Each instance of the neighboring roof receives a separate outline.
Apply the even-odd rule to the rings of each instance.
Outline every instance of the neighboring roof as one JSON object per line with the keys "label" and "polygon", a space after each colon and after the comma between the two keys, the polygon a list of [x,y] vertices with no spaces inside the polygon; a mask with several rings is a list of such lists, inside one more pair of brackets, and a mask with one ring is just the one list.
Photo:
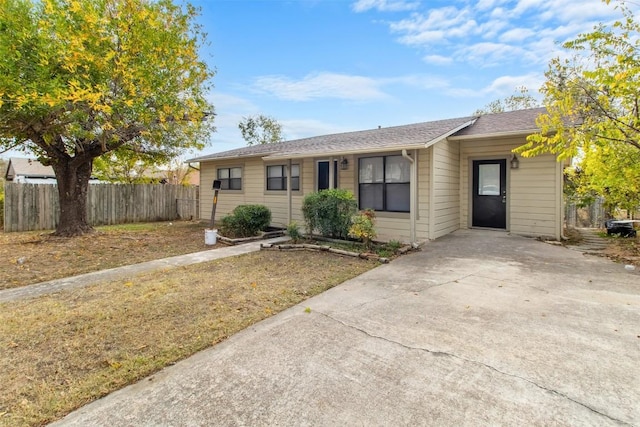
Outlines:
{"label": "neighboring roof", "polygon": [[5,174],[5,178],[10,181],[16,178],[14,177],[21,176],[35,178],[56,178],[52,167],[43,165],[35,159],[23,158],[10,158]]}
{"label": "neighboring roof", "polygon": [[448,136],[473,123],[476,117],[463,117],[415,124],[327,135],[268,144],[249,146],[187,160],[187,162],[200,162],[210,160],[246,157],[263,157],[270,159],[289,157],[301,157],[319,155],[330,153],[336,155],[363,152],[372,152],[393,149],[404,149],[421,148],[432,144]]}
{"label": "neighboring roof", "polygon": [[318,156],[329,153],[336,155],[420,148],[427,147],[445,138],[458,139],[478,138],[492,136],[527,135],[537,131],[536,118],[545,111],[543,107],[509,112],[449,119],[392,127],[327,135],[268,144],[249,146],[190,159],[186,162],[201,162],[211,160],[253,157],[261,157],[267,160],[273,159],[296,158]]}
{"label": "neighboring roof", "polygon": [[461,137],[477,137],[518,135],[535,133],[539,130],[536,124],[536,118],[547,110],[543,107],[541,108],[536,108],[484,115],[480,116],[476,122],[471,126],[461,130],[451,137],[458,140]]}

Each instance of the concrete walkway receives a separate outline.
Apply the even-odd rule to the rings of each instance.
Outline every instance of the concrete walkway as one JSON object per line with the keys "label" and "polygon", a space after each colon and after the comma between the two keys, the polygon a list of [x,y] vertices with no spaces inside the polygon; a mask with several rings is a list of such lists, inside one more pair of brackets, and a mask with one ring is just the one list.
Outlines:
{"label": "concrete walkway", "polygon": [[386,426],[569,425],[640,426],[640,275],[608,260],[500,232],[462,230],[429,243],[422,251],[396,259],[232,336],[224,342],[82,408],[55,424],[59,426],[238,426],[334,426],[341,425]]}
{"label": "concrete walkway", "polygon": [[271,239],[256,241],[239,245],[225,247],[146,262],[103,270],[85,274],[35,284],[22,287],[9,289],[0,291],[0,303],[48,294],[70,289],[78,288],[102,282],[120,280],[140,274],[162,269],[195,264],[247,253],[259,250],[262,243],[274,243],[288,240],[288,237],[280,237]]}
{"label": "concrete walkway", "polygon": [[576,228],[583,240],[576,245],[569,246],[570,249],[589,254],[600,254],[603,250],[607,248],[608,244],[607,240],[599,234],[602,230],[594,228]]}

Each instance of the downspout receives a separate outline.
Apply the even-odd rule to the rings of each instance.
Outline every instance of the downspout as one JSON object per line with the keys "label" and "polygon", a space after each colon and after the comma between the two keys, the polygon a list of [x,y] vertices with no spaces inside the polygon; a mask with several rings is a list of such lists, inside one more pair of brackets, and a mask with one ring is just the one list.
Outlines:
{"label": "downspout", "polygon": [[334,165],[334,158],[330,156],[329,163],[329,189],[333,189],[336,181]]}
{"label": "downspout", "polygon": [[564,220],[565,212],[563,192],[564,180],[564,176],[563,172],[564,168],[564,161],[556,161],[556,165],[557,171],[556,179],[559,181],[556,186],[556,191],[559,192],[557,197],[559,230],[556,230],[556,239],[560,241],[566,240],[567,238],[564,234]]}
{"label": "downspout", "polygon": [[290,158],[287,163],[287,224],[284,225],[287,226],[292,223],[292,190],[291,179],[292,161]]}
{"label": "downspout", "polygon": [[[410,222],[410,237],[411,243],[416,243],[416,206],[417,196],[416,192],[417,188],[417,166],[414,159],[408,154],[406,149],[402,149],[402,156],[410,162]],[[413,150],[414,157],[417,150]]]}
{"label": "downspout", "polygon": [[429,197],[428,210],[429,214],[428,219],[428,236],[429,240],[435,240],[435,183],[436,179],[435,166],[435,152],[434,145],[429,146]]}

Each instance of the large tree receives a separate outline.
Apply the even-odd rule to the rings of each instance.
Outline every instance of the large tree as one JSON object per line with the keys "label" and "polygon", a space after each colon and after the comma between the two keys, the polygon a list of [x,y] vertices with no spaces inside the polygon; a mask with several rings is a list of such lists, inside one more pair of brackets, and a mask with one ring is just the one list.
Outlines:
{"label": "large tree", "polygon": [[531,108],[539,107],[540,103],[536,98],[531,95],[526,87],[517,87],[515,93],[502,99],[498,99],[490,102],[483,107],[474,111],[473,115],[481,115],[492,114]]}
{"label": "large tree", "polygon": [[273,143],[283,141],[282,126],[277,120],[272,117],[260,114],[256,116],[251,116],[245,117],[239,122],[238,127],[240,130],[243,138],[247,143],[248,145]]}
{"label": "large tree", "polygon": [[105,154],[125,152],[170,159],[189,147],[202,147],[213,127],[207,119],[213,112],[205,97],[214,73],[197,55],[205,37],[196,23],[197,10],[189,5],[182,7],[173,4],[171,0],[1,0],[0,5],[0,147],[18,149],[35,153],[41,162],[52,166],[57,179],[60,204],[60,220],[55,233],[70,236],[92,231],[85,215],[88,185],[94,159]]}
{"label": "large tree", "polygon": [[[546,114],[541,115],[538,120],[540,132],[529,137],[528,143],[517,150],[525,157],[547,152],[557,154],[560,159],[578,159],[581,178],[578,182],[578,192],[589,194],[596,192],[605,197],[612,206],[639,205],[640,165],[637,160],[640,149],[640,27],[631,10],[622,3],[617,3],[615,7],[621,11],[622,18],[611,25],[599,24],[592,32],[579,35],[575,40],[564,43],[563,47],[574,54],[566,59],[556,58],[551,61],[546,76],[547,80],[541,90],[545,97]],[[621,203],[624,199],[633,203]]]}

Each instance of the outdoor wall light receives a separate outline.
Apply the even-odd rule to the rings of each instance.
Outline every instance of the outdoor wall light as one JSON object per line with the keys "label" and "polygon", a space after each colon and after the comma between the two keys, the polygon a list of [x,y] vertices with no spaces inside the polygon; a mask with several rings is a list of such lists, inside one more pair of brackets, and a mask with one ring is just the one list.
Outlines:
{"label": "outdoor wall light", "polygon": [[513,156],[510,162],[510,165],[511,169],[518,169],[519,167],[519,160],[514,153]]}
{"label": "outdoor wall light", "polygon": [[340,164],[342,170],[347,170],[348,168],[348,159],[346,157],[342,157]]}

